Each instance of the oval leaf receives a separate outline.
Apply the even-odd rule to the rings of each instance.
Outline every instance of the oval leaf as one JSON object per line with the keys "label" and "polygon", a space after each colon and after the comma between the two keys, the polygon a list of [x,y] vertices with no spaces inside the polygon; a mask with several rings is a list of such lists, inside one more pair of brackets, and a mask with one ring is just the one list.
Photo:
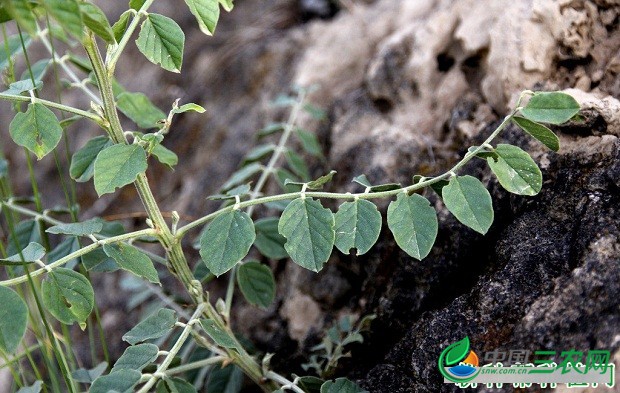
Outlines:
{"label": "oval leaf", "polygon": [[107,375],[97,378],[93,383],[89,391],[91,393],[108,393],[112,392],[125,393],[130,393],[134,391],[134,386],[136,386],[140,380],[141,376],[140,371],[123,369]]}
{"label": "oval leaf", "polygon": [[268,258],[273,259],[281,259],[286,258],[289,256],[284,247],[286,240],[278,231],[278,225],[279,219],[275,217],[270,217],[255,221],[256,235],[255,245],[261,253]]}
{"label": "oval leaf", "polygon": [[335,239],[335,220],[334,215],[330,210],[323,207],[319,201],[311,198],[299,198],[292,201],[283,212],[279,222],[278,230],[287,240],[284,247],[294,262],[305,268],[316,272],[320,271],[331,254]]}
{"label": "oval leaf", "polygon": [[136,93],[124,92],[118,95],[117,102],[118,109],[140,127],[146,129],[160,127],[159,122],[166,119],[166,114],[156,107],[144,93]]}
{"label": "oval leaf", "polygon": [[419,260],[427,256],[432,248],[438,231],[438,224],[436,212],[428,200],[420,195],[416,194],[409,196],[404,193],[400,193],[396,201],[392,201],[389,206],[387,215],[388,225],[398,245],[402,249],[409,255]]}
{"label": "oval leaf", "polygon": [[35,262],[41,260],[46,252],[45,248],[41,245],[35,242],[31,242],[27,247],[20,252],[7,258],[0,259],[0,265],[7,264],[7,265],[18,264],[23,264]]}
{"label": "oval leaf", "polygon": [[94,180],[95,188],[99,196],[108,193],[114,192],[117,187],[119,188],[135,181],[138,175],[146,171],[147,167],[147,159],[146,154],[143,148],[137,145],[128,145],[118,144],[109,147],[100,152],[95,161],[94,170]]}
{"label": "oval leaf", "polygon": [[80,11],[81,11],[84,24],[92,31],[108,43],[112,44],[116,42],[113,31],[105,14],[100,8],[93,4],[88,2],[79,3]]}
{"label": "oval leaf", "polygon": [[2,307],[0,307],[0,351],[13,354],[17,349],[24,336],[27,326],[28,309],[26,304],[18,294],[11,289],[0,285],[0,299],[2,299]]}
{"label": "oval leaf", "polygon": [[209,35],[213,35],[220,15],[219,5],[217,0],[184,0],[189,7],[191,12],[196,18],[200,28],[203,33]]}
{"label": "oval leaf", "polygon": [[326,381],[321,387],[320,393],[368,393],[367,391],[361,388],[353,382],[345,378],[338,378],[334,381]]}
{"label": "oval leaf", "polygon": [[559,92],[543,92],[536,93],[532,96],[527,104],[521,111],[524,117],[535,122],[541,122],[553,124],[562,124],[569,120],[579,112],[580,106],[578,102],[571,96],[567,94]]}
{"label": "oval leaf", "polygon": [[94,307],[94,291],[88,279],[83,275],[70,269],[62,268],[56,268],[48,274],[47,279],[43,281],[41,288],[42,291],[43,303],[53,316],[61,322],[68,325],[78,322],[83,329],[86,327],[85,321]]}
{"label": "oval leaf", "polygon": [[248,254],[249,250],[255,239],[256,235],[253,223],[251,219],[246,213],[239,210],[232,210],[219,215],[206,228],[201,237],[200,246],[200,254],[204,262],[211,272],[217,276],[219,276],[229,270]]}
{"label": "oval leaf", "polygon": [[150,13],[142,24],[140,33],[136,43],[139,49],[145,56],[150,61],[169,71],[176,72],[180,72],[182,64],[185,36],[182,30],[174,20],[162,15]]}
{"label": "oval leaf", "polygon": [[353,247],[357,250],[356,255],[363,255],[375,244],[380,234],[382,223],[382,219],[381,215],[374,204],[367,200],[355,200],[355,201],[343,203],[335,215],[335,245],[343,254],[349,254]]}
{"label": "oval leaf", "polygon": [[559,143],[559,139],[555,133],[545,126],[543,125],[527,119],[523,117],[515,116],[512,120],[522,129],[527,133],[533,137],[538,140],[550,149],[557,152],[560,146]]}
{"label": "oval leaf", "polygon": [[456,176],[451,178],[448,184],[442,190],[442,194],[444,202],[449,211],[463,224],[482,234],[486,233],[493,222],[494,214],[491,197],[489,193],[482,183],[476,178],[468,175],[466,176]]}
{"label": "oval leaf", "polygon": [[250,303],[266,309],[273,301],[275,297],[276,286],[274,277],[272,271],[268,266],[255,262],[248,262],[240,266],[237,271],[237,283],[246,300]]}
{"label": "oval leaf", "polygon": [[486,158],[489,166],[498,179],[499,183],[508,191],[520,195],[527,195],[532,196],[538,194],[542,187],[542,173],[534,161],[529,154],[518,147],[506,144],[499,144],[495,150],[498,156],[496,161],[492,157]]}
{"label": "oval leaf", "polygon": [[47,229],[46,232],[54,234],[65,234],[69,235],[82,236],[92,234],[96,234],[102,231],[104,221],[100,218],[95,218],[77,223],[65,223],[58,225],[53,226]]}
{"label": "oval leaf", "polygon": [[201,319],[201,324],[206,333],[212,338],[214,342],[220,346],[227,348],[237,348],[238,346],[237,342],[225,331],[218,327],[214,321],[210,319]]}
{"label": "oval leaf", "polygon": [[159,349],[155,344],[145,343],[128,347],[117,361],[111,371],[111,373],[123,369],[127,369],[139,371],[157,359],[158,355]]}
{"label": "oval leaf", "polygon": [[83,33],[83,23],[79,5],[78,4],[77,0],[44,0],[44,4],[47,10],[50,14],[64,29],[75,37],[81,40]]}
{"label": "oval leaf", "polygon": [[174,310],[162,308],[157,311],[139,323],[123,336],[122,339],[132,345],[151,339],[158,338],[169,332],[174,326],[177,320]]}
{"label": "oval leaf", "polygon": [[88,141],[85,146],[76,152],[72,157],[70,169],[70,177],[78,182],[85,182],[92,178],[94,171],[94,164],[98,154],[103,150],[113,144],[109,138],[105,136],[99,136]]}
{"label": "oval leaf", "polygon": [[130,245],[122,243],[120,243],[116,246],[107,244],[102,247],[107,256],[114,259],[121,268],[134,274],[139,277],[143,277],[152,283],[160,283],[157,271],[149,257],[136,248]]}
{"label": "oval leaf", "polygon": [[10,134],[15,143],[26,148],[35,154],[39,160],[41,159],[55,148],[59,142],[62,136],[62,128],[58,120],[53,112],[42,104],[38,103],[30,103],[26,112],[17,114],[9,126]]}

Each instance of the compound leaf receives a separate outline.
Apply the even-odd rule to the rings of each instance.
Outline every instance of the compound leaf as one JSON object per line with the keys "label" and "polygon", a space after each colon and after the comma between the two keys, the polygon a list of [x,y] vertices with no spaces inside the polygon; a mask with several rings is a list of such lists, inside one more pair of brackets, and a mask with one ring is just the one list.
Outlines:
{"label": "compound leaf", "polygon": [[438,224],[436,212],[428,200],[420,195],[416,194],[409,196],[404,193],[399,193],[396,201],[392,201],[389,206],[387,215],[388,225],[398,245],[402,249],[409,255],[419,260],[425,258],[430,252],[434,243],[438,230]]}
{"label": "compound leaf", "polygon": [[455,176],[450,179],[449,184],[442,188],[442,194],[445,205],[450,212],[463,224],[482,234],[486,233],[490,227],[494,218],[494,214],[491,197],[488,191],[484,186],[477,178],[468,175],[466,176]]}
{"label": "compound leaf", "polygon": [[346,202],[341,205],[335,215],[335,245],[343,254],[349,254],[352,248],[356,248],[356,255],[363,255],[375,244],[379,236],[382,224],[382,218],[376,206],[370,201],[359,199],[351,202]]}
{"label": "compound leaf", "polygon": [[496,176],[501,185],[508,191],[520,195],[527,195],[532,196],[538,194],[542,187],[542,173],[534,161],[529,154],[518,147],[506,144],[500,144],[496,147],[495,151],[498,156],[497,161],[491,157],[487,158],[488,165]]}
{"label": "compound leaf", "polygon": [[55,148],[59,142],[62,136],[62,128],[58,120],[53,112],[42,104],[38,103],[30,103],[26,112],[18,113],[10,124],[9,129],[12,139],[19,145],[25,147],[36,155],[39,160],[41,159]]}
{"label": "compound leaf", "polygon": [[145,172],[147,168],[147,158],[144,149],[138,145],[130,145],[118,144],[106,148],[99,153],[95,161],[94,168],[94,180],[95,188],[99,196],[108,193],[114,192],[116,188],[122,187],[136,180],[137,176],[141,173]]}
{"label": "compound leaf", "polygon": [[161,308],[139,323],[129,331],[123,335],[122,339],[132,345],[151,339],[159,338],[171,330],[177,321],[177,319],[174,311],[169,309]]}
{"label": "compound leaf", "polygon": [[328,209],[324,208],[318,200],[306,197],[293,200],[283,212],[279,222],[278,229],[281,235],[287,239],[284,247],[294,262],[305,268],[316,272],[320,271],[331,254],[335,239],[335,221],[334,214]]}
{"label": "compound leaf", "polygon": [[175,21],[165,16],[153,13],[150,13],[142,24],[140,33],[136,42],[138,48],[150,62],[158,64],[163,68],[169,71],[179,73],[182,65],[185,36],[182,30]]}
{"label": "compound leaf", "polygon": [[0,286],[0,299],[2,299],[2,307],[0,307],[0,350],[7,353],[15,353],[20,343],[24,336],[27,326],[28,309],[26,304],[20,296],[10,288]]}
{"label": "compound leaf", "polygon": [[41,288],[42,292],[43,303],[53,316],[61,322],[68,325],[78,322],[83,330],[86,326],[85,322],[94,307],[94,291],[88,279],[83,275],[72,270],[60,267],[49,272],[47,279],[43,281]]}
{"label": "compound leaf", "polygon": [[557,92],[540,92],[533,95],[525,107],[521,111],[524,117],[535,122],[541,122],[553,124],[561,124],[568,121],[580,111],[580,104],[571,96],[565,93]]}
{"label": "compound leaf", "polygon": [[276,286],[273,274],[269,267],[258,262],[253,261],[242,264],[237,271],[237,283],[246,300],[250,303],[266,309],[273,301],[275,297]]}

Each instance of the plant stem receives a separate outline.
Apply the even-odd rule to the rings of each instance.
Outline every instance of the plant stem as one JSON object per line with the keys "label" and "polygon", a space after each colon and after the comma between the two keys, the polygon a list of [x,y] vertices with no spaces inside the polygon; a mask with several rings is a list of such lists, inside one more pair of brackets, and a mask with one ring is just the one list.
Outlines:
{"label": "plant stem", "polygon": [[265,375],[266,378],[270,379],[279,383],[282,384],[282,389],[289,389],[297,393],[305,393],[304,390],[299,387],[293,382],[278,374],[272,371],[268,371]]}
{"label": "plant stem", "polygon": [[[513,112],[505,118],[502,122],[484,142],[484,143],[472,150],[467,152],[461,160],[449,170],[442,174],[408,186],[393,190],[373,193],[340,193],[305,191],[307,192],[295,192],[263,197],[241,202],[235,207],[241,208],[277,201],[295,199],[303,196],[317,198],[354,200],[355,199],[381,199],[394,196],[400,193],[410,193],[424,188],[440,181],[448,179],[472,159],[478,153],[484,149],[483,145],[491,142],[507,125],[516,112]],[[218,216],[233,209],[235,206],[231,205],[193,221],[177,230],[177,237],[181,238],[190,230],[198,226],[202,225]]]}
{"label": "plant stem", "polygon": [[[95,122],[101,126],[105,126],[104,120],[99,116],[90,112],[75,108],[62,104],[57,103],[52,101],[45,100],[40,98],[36,98],[34,102],[40,103],[48,107],[60,110],[66,112],[78,115],[91,120]],[[0,99],[15,102],[33,102],[32,98],[28,96],[14,95],[10,94],[0,93]]]}
{"label": "plant stem", "polygon": [[201,368],[223,362],[229,359],[227,357],[219,356],[214,356],[209,358],[189,363],[167,370],[166,375],[173,375],[196,369]]}

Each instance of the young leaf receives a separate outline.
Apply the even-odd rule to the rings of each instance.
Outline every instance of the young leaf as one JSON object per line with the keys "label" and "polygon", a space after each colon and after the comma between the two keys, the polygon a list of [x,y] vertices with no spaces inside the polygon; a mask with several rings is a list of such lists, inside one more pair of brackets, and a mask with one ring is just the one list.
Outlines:
{"label": "young leaf", "polygon": [[210,372],[207,384],[206,391],[210,393],[237,393],[241,391],[243,380],[243,372],[237,367],[233,365],[229,365],[222,368],[215,368]]}
{"label": "young leaf", "polygon": [[66,223],[53,226],[47,229],[46,232],[54,234],[62,234],[78,236],[82,236],[99,233],[103,228],[103,220],[100,218],[94,218],[82,222],[74,223]]}
{"label": "young leaf", "polygon": [[172,169],[173,167],[177,165],[178,161],[178,156],[172,151],[160,144],[157,144],[152,150],[152,155],[156,157],[158,161]]}
{"label": "young leaf", "polygon": [[275,217],[271,217],[258,220],[255,222],[256,236],[255,245],[261,253],[268,258],[273,259],[281,259],[286,258],[289,256],[284,247],[287,239],[280,235],[278,231],[278,225],[279,219]]}
{"label": "young leaf", "polygon": [[218,21],[220,12],[219,7],[218,0],[185,0],[186,4],[188,5],[191,12],[197,19],[200,29],[204,34],[213,35]]}
{"label": "young leaf", "polygon": [[139,371],[157,359],[159,349],[156,345],[148,343],[144,343],[128,347],[117,361],[111,371],[111,373],[123,369],[127,369]]}
{"label": "young leaf", "polygon": [[30,4],[30,0],[13,0],[11,1],[2,1],[2,4],[10,16],[17,22],[21,29],[25,30],[29,35],[35,35],[37,31],[36,19]]}
{"label": "young leaf", "polygon": [[482,234],[486,234],[492,223],[494,218],[494,214],[491,197],[488,191],[480,181],[472,176],[455,176],[451,178],[448,185],[443,188],[442,193],[444,203],[448,210],[463,224]]}
{"label": "young leaf", "polygon": [[293,200],[285,209],[279,221],[278,230],[287,240],[284,247],[294,262],[305,268],[316,272],[320,271],[331,254],[335,239],[335,222],[334,215],[329,209],[323,208],[320,201],[305,197]]}
{"label": "young leaf", "polygon": [[42,104],[38,103],[30,103],[28,107],[27,111],[18,113],[10,124],[9,129],[12,139],[19,145],[25,147],[36,155],[39,160],[41,159],[55,148],[59,142],[62,136],[62,128],[58,120],[53,112]]}
{"label": "young leaf", "polygon": [[487,160],[489,166],[498,179],[499,183],[508,191],[520,195],[527,195],[532,196],[538,194],[542,187],[542,173],[534,161],[529,154],[518,147],[506,144],[499,144],[495,151],[498,156],[497,161],[490,157]]}
{"label": "young leaf", "polygon": [[123,92],[117,96],[117,105],[120,111],[133,121],[141,128],[147,129],[160,127],[159,126],[158,122],[166,118],[165,112],[163,112],[153,104],[145,94],[141,93],[137,93]]}
{"label": "young leaf", "polygon": [[35,262],[42,259],[46,252],[45,248],[41,245],[32,241],[30,244],[19,253],[6,258],[0,258],[0,265],[6,265],[25,264]]}
{"label": "young leaf", "polygon": [[368,393],[367,391],[361,388],[353,382],[345,378],[338,378],[334,381],[326,381],[321,387],[321,393]]}
{"label": "young leaf", "polygon": [[122,38],[126,30],[129,23],[129,20],[132,14],[128,9],[120,15],[119,19],[112,27],[113,34],[116,42],[119,42]]}
{"label": "young leaf", "polygon": [[333,176],[337,173],[335,170],[331,170],[329,173],[320,177],[315,180],[311,181],[307,183],[307,188],[312,190],[321,189],[322,189],[324,185],[332,180]]}
{"label": "young leaf", "polygon": [[191,112],[203,113],[206,111],[203,107],[194,103],[188,103],[172,110],[173,113],[178,114],[193,111]]}
{"label": "young leaf", "polygon": [[70,176],[78,182],[85,182],[92,178],[94,171],[94,166],[95,160],[100,152],[113,144],[109,138],[105,136],[98,136],[88,141],[85,146],[76,152],[72,157],[70,169]]}
{"label": "young leaf", "polygon": [[82,14],[83,21],[86,26],[97,35],[110,44],[114,44],[116,42],[114,33],[104,12],[97,6],[89,2],[84,2],[79,4],[80,10]]}
{"label": "young leaf", "polygon": [[239,210],[231,210],[216,217],[207,227],[201,237],[201,241],[200,254],[204,262],[211,272],[218,277],[229,270],[248,254],[250,248],[254,241],[256,236],[253,222],[249,216],[244,212]]}
{"label": "young leaf", "polygon": [[86,325],[86,321],[94,306],[94,291],[88,279],[81,274],[72,270],[60,267],[49,272],[47,279],[43,281],[41,286],[43,303],[53,316],[61,322],[68,325],[78,322],[81,328],[85,329]]}
{"label": "young leaf", "polygon": [[45,7],[49,13],[62,27],[76,38],[81,40],[83,33],[83,26],[82,15],[80,11],[80,7],[77,0],[44,0]]}
{"label": "young leaf", "polygon": [[91,369],[86,369],[82,368],[74,371],[71,374],[73,379],[77,382],[91,384],[100,376],[107,370],[108,362],[102,362],[98,364],[98,365]]}
{"label": "young leaf", "polygon": [[393,234],[396,241],[400,248],[404,250],[407,254],[419,260],[421,260],[429,254],[435,241],[438,230],[438,224],[437,215],[435,210],[427,199],[417,193],[409,196],[404,193],[399,193],[397,200],[390,203],[387,214],[388,226]]}
{"label": "young leaf", "polygon": [[512,119],[515,124],[516,124],[527,133],[533,137],[541,142],[550,149],[556,152],[559,150],[559,139],[555,133],[545,126],[543,125],[527,119],[523,117],[515,116]]}
{"label": "young leaf", "polygon": [[128,332],[123,335],[122,339],[132,345],[151,339],[162,337],[172,329],[177,321],[177,319],[174,311],[169,309],[162,308],[157,311],[139,323]]}
{"label": "young leaf", "polygon": [[108,393],[112,392],[125,393],[130,393],[134,391],[134,387],[140,382],[141,375],[140,371],[123,369],[98,378],[94,381],[88,393]]}
{"label": "young leaf", "polygon": [[380,234],[382,223],[382,218],[376,206],[370,201],[360,199],[350,202],[345,202],[339,207],[338,211],[335,215],[335,246],[343,253],[348,255],[354,247],[356,250],[356,255],[363,255],[375,244]]}
{"label": "young leaf", "polygon": [[103,246],[103,250],[109,257],[113,258],[118,265],[123,269],[132,273],[139,277],[145,278],[152,283],[160,283],[157,271],[149,257],[133,246],[122,243],[118,243],[118,246],[107,244]]}
{"label": "young leaf", "polygon": [[160,66],[166,70],[179,73],[182,65],[185,36],[182,30],[175,21],[165,16],[153,13],[150,13],[142,24],[138,39],[136,41],[138,48],[151,63],[162,65]]}
{"label": "young leaf", "polygon": [[27,327],[28,309],[26,304],[18,294],[11,289],[0,285],[0,299],[2,299],[2,307],[0,307],[0,350],[5,353],[14,354],[24,336]]}
{"label": "young leaf", "polygon": [[95,161],[94,168],[94,180],[95,188],[99,196],[105,194],[114,192],[118,188],[122,187],[136,180],[137,176],[141,173],[145,172],[147,168],[147,158],[144,149],[138,145],[130,145],[118,144],[106,148],[99,153]]}
{"label": "young leaf", "polygon": [[276,285],[272,271],[269,267],[258,262],[253,261],[242,264],[237,271],[237,283],[246,300],[250,303],[266,309],[273,301],[275,297]]}
{"label": "young leaf", "polygon": [[534,122],[540,122],[554,124],[561,124],[568,121],[580,111],[580,104],[571,96],[565,93],[557,92],[542,92],[536,93],[532,96],[527,104],[521,111],[524,117]]}
{"label": "young leaf", "polygon": [[216,325],[214,321],[210,319],[201,319],[201,324],[206,333],[212,338],[215,343],[223,347],[228,348],[238,348],[238,344],[233,340],[229,334]]}

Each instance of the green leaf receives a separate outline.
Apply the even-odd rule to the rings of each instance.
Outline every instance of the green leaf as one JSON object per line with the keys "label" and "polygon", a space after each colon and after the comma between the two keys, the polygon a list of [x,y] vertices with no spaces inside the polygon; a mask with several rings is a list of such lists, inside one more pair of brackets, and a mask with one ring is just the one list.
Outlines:
{"label": "green leaf", "polygon": [[173,113],[178,114],[193,111],[191,112],[203,113],[206,111],[203,107],[197,104],[193,103],[188,103],[172,110]]}
{"label": "green leaf", "polygon": [[120,15],[119,19],[112,27],[114,35],[115,41],[119,42],[122,38],[126,30],[129,23],[129,20],[132,14],[128,9]]}
{"label": "green leaf", "polygon": [[557,152],[560,147],[559,143],[559,139],[555,133],[545,126],[543,125],[527,119],[523,117],[515,116],[512,119],[515,124],[516,124],[527,133],[533,137],[538,140],[550,149]]}
{"label": "green leaf", "polygon": [[9,1],[3,1],[2,3],[6,10],[13,18],[17,22],[21,29],[25,30],[29,35],[35,35],[37,31],[36,18],[31,7],[29,0],[13,0]]}
{"label": "green leaf", "polygon": [[38,393],[42,390],[43,382],[39,380],[33,383],[33,385],[25,387],[20,388],[17,392],[18,393]]}
{"label": "green leaf", "polygon": [[152,283],[160,283],[157,271],[149,257],[133,246],[123,243],[118,243],[117,246],[107,244],[103,246],[103,250],[109,257],[113,258],[118,265],[123,269],[132,273],[139,277],[145,278]]}
{"label": "green leaf", "polygon": [[19,253],[6,258],[0,258],[0,265],[6,265],[25,264],[34,262],[38,261],[42,259],[46,252],[45,248],[41,245],[35,242],[31,242],[28,246]]}
{"label": "green leaf", "polygon": [[145,94],[141,93],[137,93],[123,92],[117,96],[117,105],[120,111],[133,121],[140,127],[145,129],[156,128],[160,126],[159,122],[167,118],[164,112],[163,112],[153,104]]}
{"label": "green leaf", "polygon": [[297,175],[305,182],[310,180],[310,174],[307,166],[303,158],[298,154],[290,150],[285,153],[285,155],[287,162],[291,170]]}
{"label": "green leaf", "polygon": [[286,258],[289,256],[284,247],[287,239],[280,235],[278,231],[278,226],[279,218],[271,217],[258,220],[255,222],[256,236],[255,245],[261,253],[268,258],[273,259],[281,259]]}
{"label": "green leaf", "polygon": [[248,152],[244,158],[243,163],[244,164],[260,160],[266,157],[271,154],[275,150],[276,146],[273,144],[265,144],[257,146]]}
{"label": "green leaf", "polygon": [[176,72],[180,72],[182,64],[185,36],[182,30],[175,21],[165,16],[153,13],[150,13],[146,19],[142,24],[140,33],[136,43],[139,49],[145,56],[150,61],[169,71]]}
{"label": "green leaf", "polygon": [[319,158],[323,158],[322,148],[315,134],[302,129],[296,129],[296,133],[301,143],[304,150],[309,154]]}
{"label": "green leaf", "polygon": [[486,233],[490,227],[494,218],[494,214],[491,197],[489,193],[482,183],[477,179],[468,175],[466,176],[455,176],[451,178],[448,185],[443,188],[442,193],[444,203],[449,211],[463,224],[482,234]]}
{"label": "green leaf", "polygon": [[47,279],[43,281],[41,286],[43,303],[50,313],[61,322],[68,325],[78,322],[83,330],[86,326],[86,320],[93,309],[94,305],[94,291],[88,279],[81,274],[72,270],[60,267],[48,273]]}
{"label": "green leaf", "polygon": [[328,260],[335,242],[335,221],[334,214],[328,209],[324,208],[319,201],[307,197],[293,200],[285,209],[280,219],[278,229],[281,235],[288,239],[284,247],[294,262],[307,269],[317,272],[321,270],[324,264]]}
{"label": "green leaf", "polygon": [[132,345],[151,339],[162,337],[172,329],[177,321],[177,319],[174,311],[169,309],[162,308],[157,311],[139,323],[123,336],[122,339]]}
{"label": "green leaf", "polygon": [[338,211],[335,215],[335,245],[343,254],[349,254],[354,247],[358,256],[366,253],[377,241],[381,230],[382,222],[382,218],[376,206],[370,201],[360,199],[350,202],[345,202],[339,207]]}
{"label": "green leaf", "polygon": [[197,19],[200,29],[204,34],[213,35],[218,21],[220,12],[219,7],[218,0],[185,0],[186,4],[188,5],[191,12]]}
{"label": "green leaf", "polygon": [[299,386],[305,391],[311,393],[316,393],[320,392],[321,387],[325,381],[319,378],[312,376],[304,376],[297,379]]}
{"label": "green leaf", "polygon": [[19,295],[9,288],[0,285],[0,299],[2,299],[2,307],[0,307],[0,349],[2,352],[14,354],[24,336],[27,327],[28,309],[26,304]]}
{"label": "green leaf", "polygon": [[166,377],[159,382],[157,386],[156,393],[196,393],[197,391],[195,387],[190,383],[181,378],[171,377]]}
{"label": "green leaf", "polygon": [[130,0],[129,3],[129,7],[137,11],[141,9],[146,0]]}
{"label": "green leaf", "polygon": [[331,170],[329,173],[320,177],[315,180],[311,181],[307,183],[307,188],[312,190],[321,189],[322,189],[324,185],[332,180],[333,176],[337,173],[335,170]]}
{"label": "green leaf", "polygon": [[407,254],[419,260],[423,259],[430,253],[436,238],[438,230],[438,224],[437,215],[435,210],[427,199],[417,193],[409,196],[404,193],[399,193],[397,200],[390,203],[387,214],[388,226],[393,234],[396,241],[400,248],[404,250]]}
{"label": "green leaf", "polygon": [[470,344],[467,335],[465,338],[451,345],[444,350],[446,354],[445,360],[447,366],[450,366],[456,364],[465,359],[469,352]]}
{"label": "green leaf", "polygon": [[[60,259],[65,257],[74,252],[80,249],[80,244],[77,238],[73,236],[70,236],[65,239],[49,253],[47,259],[47,263],[50,264]],[[65,264],[65,268],[66,267],[73,270],[78,261],[76,257]]]}
{"label": "green leaf", "polygon": [[83,26],[82,15],[80,11],[80,7],[77,0],[44,0],[44,4],[49,14],[68,32],[81,41],[83,34]]}
{"label": "green leaf", "polygon": [[16,96],[28,91],[35,90],[40,90],[43,84],[40,80],[36,80],[34,86],[32,80],[28,76],[28,79],[24,79],[10,84],[9,89],[3,92],[3,94],[12,95]]}
{"label": "green leaf", "polygon": [[82,255],[81,260],[84,266],[88,271],[97,272],[111,272],[115,271],[119,269],[119,267],[116,263],[113,258],[108,257],[103,250],[104,249],[99,248],[92,251],[84,255]]}
{"label": "green leaf", "polygon": [[286,126],[285,124],[281,123],[272,123],[270,124],[258,131],[258,137],[260,138],[279,132],[283,131]]}
{"label": "green leaf", "polygon": [[91,219],[82,222],[74,223],[65,223],[53,226],[47,229],[46,232],[54,234],[64,234],[69,235],[82,236],[99,233],[103,228],[103,220],[99,217]]}
{"label": "green leaf", "polygon": [[253,261],[242,264],[237,271],[237,283],[246,300],[253,305],[257,305],[265,309],[269,307],[273,301],[275,297],[276,286],[275,279],[271,270],[268,266]]}
{"label": "green leaf", "polygon": [[524,117],[535,122],[541,122],[553,124],[561,124],[568,121],[580,111],[580,104],[571,96],[567,94],[559,92],[542,92],[536,93],[532,96],[527,104],[521,111]]}
{"label": "green leaf", "polygon": [[95,188],[99,196],[113,192],[118,188],[122,187],[135,181],[139,174],[145,172],[147,168],[147,158],[144,149],[138,145],[128,145],[118,144],[106,148],[99,153],[95,161],[94,168],[94,180]]}
{"label": "green leaf", "polygon": [[263,166],[258,163],[252,163],[236,171],[230,178],[221,188],[224,191],[228,190],[233,187],[242,183],[243,183],[251,177],[262,170]]}
{"label": "green leaf", "polygon": [[368,393],[367,391],[361,388],[353,382],[345,378],[339,378],[334,381],[326,381],[321,387],[321,393]]}
{"label": "green leaf", "polygon": [[527,195],[532,196],[538,194],[542,187],[542,174],[537,165],[527,152],[515,146],[504,144],[499,144],[495,150],[498,156],[497,161],[490,157],[487,160],[489,166],[498,179],[499,183],[508,191],[520,195]]}
{"label": "green leaf", "polygon": [[155,344],[145,343],[128,347],[117,361],[111,371],[111,373],[123,369],[129,369],[138,371],[142,371],[142,369],[157,359],[158,355],[159,349]]}
{"label": "green leaf", "polygon": [[80,9],[84,23],[89,29],[108,43],[113,44],[116,42],[114,33],[104,12],[97,6],[89,2],[84,2],[79,4]]}
{"label": "green leaf", "polygon": [[109,138],[105,136],[98,136],[88,141],[85,146],[76,152],[72,157],[70,169],[70,174],[72,178],[78,182],[85,182],[92,178],[94,171],[94,166],[95,160],[100,152],[113,144]]}
{"label": "green leaf", "polygon": [[366,175],[362,174],[354,178],[352,181],[363,186],[368,189],[368,192],[378,192],[389,191],[401,188],[401,183],[389,183],[378,185],[372,185],[366,176]]}
{"label": "green leaf", "polygon": [[8,246],[6,251],[8,255],[18,254],[20,250],[25,249],[31,242],[42,244],[41,233],[41,227],[37,220],[26,220],[25,221],[21,221],[10,235],[8,241]]}
{"label": "green leaf", "polygon": [[172,169],[173,167],[177,165],[178,161],[178,156],[172,151],[160,144],[158,144],[152,149],[152,153],[158,160],[158,161]]}
{"label": "green leaf", "polygon": [[241,391],[243,380],[243,372],[237,367],[233,365],[229,365],[222,368],[215,368],[210,372],[207,384],[206,391],[210,393],[237,393]]}
{"label": "green leaf", "polygon": [[232,11],[232,10],[234,6],[233,4],[233,0],[219,0],[219,2],[226,11],[228,12]]}
{"label": "green leaf", "polygon": [[58,120],[53,112],[42,104],[38,103],[30,103],[26,112],[18,113],[10,124],[9,129],[12,139],[19,145],[25,147],[36,155],[39,160],[41,159],[55,148],[59,142],[62,136],[62,128]]}
{"label": "green leaf", "polygon": [[141,376],[141,372],[134,370],[118,370],[118,371],[98,378],[94,381],[88,393],[130,393],[134,391],[134,387],[139,383]]}
{"label": "green leaf", "polygon": [[361,175],[355,177],[352,181],[365,187],[372,187],[372,185],[365,174],[361,174]]}
{"label": "green leaf", "polygon": [[[9,64],[9,59],[19,54],[23,51],[20,35],[16,34],[8,37],[6,41],[0,44],[0,71],[4,71]],[[30,37],[22,35],[25,47],[28,48],[31,42]]]}
{"label": "green leaf", "polygon": [[108,364],[107,362],[100,362],[97,366],[93,368],[88,370],[83,368],[76,370],[71,373],[73,379],[77,382],[91,384],[106,371]]}
{"label": "green leaf", "polygon": [[209,319],[201,319],[201,325],[205,331],[214,342],[220,346],[227,348],[238,348],[238,345],[229,334],[217,326],[213,320]]}
{"label": "green leaf", "polygon": [[207,227],[201,237],[201,241],[200,254],[204,262],[211,272],[218,277],[229,270],[248,254],[250,248],[254,241],[256,236],[253,222],[249,216],[244,212],[239,210],[232,210],[217,216]]}

